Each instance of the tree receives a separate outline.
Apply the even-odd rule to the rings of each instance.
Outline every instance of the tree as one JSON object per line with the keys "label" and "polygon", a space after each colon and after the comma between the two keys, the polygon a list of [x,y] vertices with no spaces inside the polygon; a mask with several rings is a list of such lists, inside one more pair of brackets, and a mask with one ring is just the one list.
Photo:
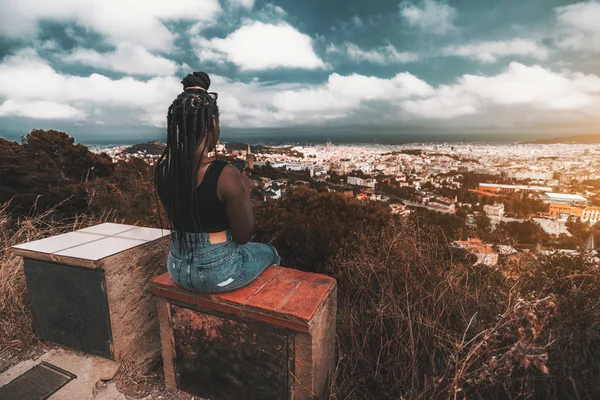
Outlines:
{"label": "tree", "polygon": [[388,224],[395,220],[388,206],[380,202],[364,202],[351,198],[346,198],[340,193],[319,192],[305,187],[296,187],[289,190],[282,200],[275,202],[264,202],[257,204],[254,211],[256,224],[255,235],[252,240],[272,242],[282,256],[282,264],[308,271],[323,272],[327,262],[338,250],[343,243],[354,233],[367,228],[382,229]]}
{"label": "tree", "polygon": [[475,218],[476,222],[478,228],[484,231],[488,231],[491,227],[491,221],[489,217],[483,213],[480,214],[480,215]]}
{"label": "tree", "polygon": [[499,229],[507,233],[511,237],[521,244],[530,244],[543,243],[548,241],[548,236],[538,224],[531,220],[528,220],[523,222],[512,221],[507,223],[503,222],[499,223]]}
{"label": "tree", "polygon": [[62,209],[74,208],[78,210],[86,206],[85,197],[80,194],[78,185],[82,182],[108,176],[112,173],[114,166],[110,157],[104,153],[99,155],[89,151],[87,147],[81,144],[74,144],[74,139],[64,132],[53,130],[46,130],[35,129],[21,138],[22,144],[0,139],[0,201],[4,202],[16,195],[11,204],[21,212],[28,210],[35,204],[37,210],[42,211],[74,195],[71,200],[63,203]]}

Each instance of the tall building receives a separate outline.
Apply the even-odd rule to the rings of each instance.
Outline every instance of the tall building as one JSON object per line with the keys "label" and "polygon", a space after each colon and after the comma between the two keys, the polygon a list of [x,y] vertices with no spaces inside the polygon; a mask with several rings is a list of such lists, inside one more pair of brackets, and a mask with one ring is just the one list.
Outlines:
{"label": "tall building", "polygon": [[246,164],[249,169],[253,169],[254,165],[254,156],[251,152],[251,148],[249,144],[248,143],[248,147],[246,155]]}

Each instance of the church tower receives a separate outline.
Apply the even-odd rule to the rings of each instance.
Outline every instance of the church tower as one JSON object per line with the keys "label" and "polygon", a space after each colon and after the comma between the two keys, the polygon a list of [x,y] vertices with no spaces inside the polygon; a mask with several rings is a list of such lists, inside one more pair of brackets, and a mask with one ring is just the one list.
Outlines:
{"label": "church tower", "polygon": [[246,155],[246,167],[252,170],[254,166],[254,157],[251,152],[251,148],[249,144],[248,143],[248,147]]}

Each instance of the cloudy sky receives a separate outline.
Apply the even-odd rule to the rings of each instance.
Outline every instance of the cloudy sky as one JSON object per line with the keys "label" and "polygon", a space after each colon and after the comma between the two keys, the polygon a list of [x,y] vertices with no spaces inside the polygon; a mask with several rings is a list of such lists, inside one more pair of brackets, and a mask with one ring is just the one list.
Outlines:
{"label": "cloudy sky", "polygon": [[461,132],[486,133],[492,135],[539,132],[575,134],[600,131],[600,0],[578,2],[558,0],[303,0],[135,0],[0,0],[0,136],[22,135],[34,127],[63,129],[82,140],[87,135],[122,135],[164,132],[167,107],[181,90],[181,78],[195,69],[210,73],[212,80],[211,90],[218,92],[224,132],[270,132],[280,136],[302,130],[317,132],[372,131],[381,130],[391,134]]}

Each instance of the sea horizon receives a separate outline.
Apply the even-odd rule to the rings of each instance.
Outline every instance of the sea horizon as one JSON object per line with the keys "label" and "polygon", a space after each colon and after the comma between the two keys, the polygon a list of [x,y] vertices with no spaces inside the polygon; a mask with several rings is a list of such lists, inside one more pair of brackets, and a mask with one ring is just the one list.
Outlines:
{"label": "sea horizon", "polygon": [[[234,132],[228,132],[221,135],[220,142],[238,142],[259,145],[315,145],[330,142],[334,144],[359,144],[363,145],[370,144],[388,145],[446,143],[471,143],[498,144],[521,143],[533,140],[548,139],[575,136],[579,134],[533,133],[508,133],[500,134],[478,133],[403,133],[394,135],[388,134],[376,134],[338,133],[329,135],[316,133],[286,133],[279,135],[272,133]],[[166,135],[153,133],[146,135],[142,135],[138,132],[130,134],[124,133],[112,136],[93,134],[71,134],[67,132],[70,136],[74,137],[76,142],[89,146],[94,145],[116,146],[121,145],[132,145],[153,141],[166,142]],[[20,142],[21,138],[24,134],[1,132],[0,136],[8,140]]]}

